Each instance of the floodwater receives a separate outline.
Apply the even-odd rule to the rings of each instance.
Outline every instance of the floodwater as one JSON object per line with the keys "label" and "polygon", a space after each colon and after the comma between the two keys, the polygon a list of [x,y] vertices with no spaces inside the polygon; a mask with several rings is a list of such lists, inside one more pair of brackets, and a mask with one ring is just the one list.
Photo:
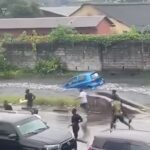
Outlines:
{"label": "floodwater", "polygon": [[[53,77],[40,78],[34,77],[36,78],[22,79],[0,80],[0,95],[3,96],[7,95],[8,96],[17,96],[24,97],[24,93],[26,88],[29,88],[38,98],[38,96],[45,97],[49,97],[55,95],[65,95],[72,96],[74,97],[78,95],[78,91],[76,90],[67,90],[63,89],[62,85],[69,79],[61,77],[57,77],[59,78]],[[99,91],[111,92],[112,88],[117,90],[120,97],[147,105],[150,105],[150,80],[148,80],[137,75],[138,76],[132,76],[128,74],[127,75],[119,76],[104,76],[104,78],[106,82],[103,86],[98,88],[95,90],[90,90],[86,91],[90,94]]]}
{"label": "floodwater", "polygon": [[[60,112],[62,113],[45,110],[40,109],[39,114],[41,117],[43,121],[47,122],[47,124],[51,127],[49,128],[53,128],[61,130],[69,130],[71,133],[72,131],[71,127],[69,127],[71,120],[71,112]],[[88,123],[86,132],[83,132],[82,127],[83,124],[80,124],[79,137],[80,140],[87,142],[88,143],[78,142],[78,150],[87,150],[89,146],[90,146],[93,139],[94,135],[100,135],[102,131],[103,132],[107,132],[110,133],[109,130],[109,122],[105,121],[107,122],[103,123],[103,119],[102,121],[93,123]],[[149,127],[150,125],[150,114],[146,113],[142,114],[140,114],[136,116],[135,117],[131,123],[131,124],[135,131],[136,130],[143,130],[150,131]],[[128,127],[123,124],[122,124],[119,122],[117,122],[117,130],[127,130],[128,132]],[[17,107],[18,108],[14,107],[14,110],[20,110],[22,113],[21,107],[17,106]],[[82,112],[81,115],[86,122],[86,114],[85,116]],[[115,132],[114,130],[113,132]]]}
{"label": "floodwater", "polygon": [[[0,95],[3,96],[7,95],[8,96],[17,96],[24,97],[24,93],[26,88],[29,88],[38,98],[38,96],[45,97],[49,97],[53,95],[66,95],[75,97],[79,95],[77,90],[66,90],[62,88],[63,83],[64,83],[69,79],[63,78],[57,78],[59,79],[53,78],[33,78],[31,79],[23,79],[1,80],[0,83]],[[128,75],[120,77],[116,76],[108,76],[104,77],[106,82],[103,86],[95,90],[88,90],[87,92],[90,94],[95,93],[93,92],[100,91],[111,92],[112,89],[117,89],[118,93],[122,98],[130,100],[143,104],[147,106],[149,105],[150,107],[150,86],[149,82],[145,79],[138,76],[132,76]],[[67,127],[70,123],[70,121],[71,113],[57,113],[49,111],[42,111],[41,109],[40,114],[43,120],[47,122],[52,127],[57,127],[63,130],[70,130],[72,129]],[[99,122],[95,122],[92,124],[88,124],[88,133],[85,137],[81,129],[80,131],[79,138],[80,138],[88,142],[88,144],[78,143],[79,148],[77,149],[82,150],[87,150],[87,149],[95,134],[100,134],[100,132],[104,131],[109,129],[109,121],[104,123],[102,123],[103,121]],[[143,114],[135,117],[132,123],[133,127],[138,130],[141,129],[149,129],[150,123],[150,115],[148,114]],[[116,128],[127,129],[127,127],[119,123],[118,123]],[[81,114],[84,118],[85,120],[85,115]]]}

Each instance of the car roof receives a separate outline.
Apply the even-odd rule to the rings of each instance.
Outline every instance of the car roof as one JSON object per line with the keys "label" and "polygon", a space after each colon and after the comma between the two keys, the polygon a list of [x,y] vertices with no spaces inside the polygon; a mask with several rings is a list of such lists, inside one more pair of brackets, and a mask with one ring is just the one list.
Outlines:
{"label": "car roof", "polygon": [[16,123],[22,120],[29,118],[33,117],[32,116],[31,114],[25,114],[17,113],[13,112],[15,113],[11,112],[0,112],[0,122],[15,123]]}
{"label": "car roof", "polygon": [[116,131],[111,132],[113,133],[104,132],[100,133],[100,135],[95,136],[95,139],[107,139],[105,140],[110,139],[117,139],[136,141],[148,143],[150,143],[150,131],[138,130],[118,130]]}
{"label": "car roof", "polygon": [[88,75],[90,75],[97,72],[92,71],[94,72],[87,72],[76,75],[77,76]]}

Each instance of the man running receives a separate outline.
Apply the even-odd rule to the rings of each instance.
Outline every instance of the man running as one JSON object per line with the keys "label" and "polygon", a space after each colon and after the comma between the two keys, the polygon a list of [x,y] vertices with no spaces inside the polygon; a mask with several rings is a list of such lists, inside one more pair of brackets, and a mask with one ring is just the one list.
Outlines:
{"label": "man running", "polygon": [[78,90],[80,91],[80,93],[78,97],[76,98],[79,99],[80,99],[80,106],[87,114],[88,110],[88,106],[87,93],[82,89]]}
{"label": "man running", "polygon": [[124,114],[122,104],[119,97],[116,93],[116,90],[112,90],[112,100],[113,100],[111,104],[112,104],[112,120],[110,130],[111,132],[117,120],[119,119],[120,121],[121,122],[128,126],[130,130],[131,127],[130,124],[131,123],[131,119],[128,119],[128,121],[125,120],[125,116],[127,118]]}

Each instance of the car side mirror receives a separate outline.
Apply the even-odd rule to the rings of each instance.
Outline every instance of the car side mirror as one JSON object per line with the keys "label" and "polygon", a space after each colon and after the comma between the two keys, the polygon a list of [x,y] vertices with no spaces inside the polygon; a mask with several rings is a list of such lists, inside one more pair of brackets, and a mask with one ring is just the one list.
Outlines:
{"label": "car side mirror", "polygon": [[17,140],[18,138],[17,134],[13,133],[11,134],[10,135],[9,133],[8,138],[13,140]]}

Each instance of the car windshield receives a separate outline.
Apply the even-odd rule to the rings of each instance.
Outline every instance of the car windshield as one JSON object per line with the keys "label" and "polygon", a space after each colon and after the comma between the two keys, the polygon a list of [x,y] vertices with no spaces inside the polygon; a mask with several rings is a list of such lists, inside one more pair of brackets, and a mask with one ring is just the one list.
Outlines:
{"label": "car windshield", "polygon": [[35,119],[30,119],[29,121],[29,119],[25,121],[18,124],[17,123],[17,127],[22,135],[25,135],[36,134],[48,128],[48,126],[41,120],[37,118],[33,118]]}

